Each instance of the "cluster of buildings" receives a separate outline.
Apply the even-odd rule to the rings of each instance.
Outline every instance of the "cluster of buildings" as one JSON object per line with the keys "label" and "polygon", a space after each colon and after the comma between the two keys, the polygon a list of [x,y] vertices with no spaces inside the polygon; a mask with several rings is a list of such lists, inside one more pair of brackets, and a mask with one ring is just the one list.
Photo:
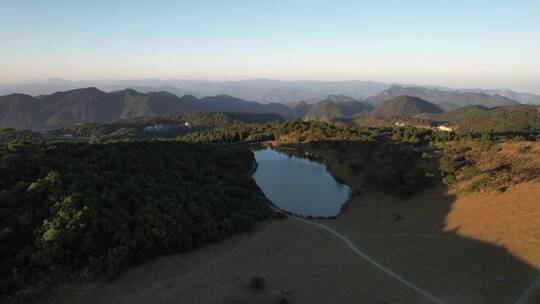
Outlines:
{"label": "cluster of buildings", "polygon": [[[153,125],[144,127],[143,131],[146,132],[155,132],[166,131],[176,129],[180,126],[177,124],[155,124]],[[187,121],[183,123],[183,126],[187,128],[191,127],[191,124]]]}
{"label": "cluster of buildings", "polygon": [[73,134],[69,133],[58,133],[58,131],[41,130],[36,132],[44,139],[48,139],[50,140],[57,139],[72,139],[76,137]]}

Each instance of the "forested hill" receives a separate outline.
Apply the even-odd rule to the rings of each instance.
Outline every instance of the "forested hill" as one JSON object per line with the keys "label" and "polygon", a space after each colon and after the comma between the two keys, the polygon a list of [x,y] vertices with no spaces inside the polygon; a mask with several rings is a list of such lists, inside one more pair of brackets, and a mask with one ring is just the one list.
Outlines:
{"label": "forested hill", "polygon": [[159,254],[189,250],[251,228],[254,224],[270,215],[269,205],[253,180],[247,176],[254,160],[252,152],[245,148],[192,144],[170,141],[138,141],[104,144],[70,143],[34,144],[12,142],[0,147],[0,219],[0,303],[8,298],[17,299],[17,294],[25,294],[25,290],[43,286],[44,282],[102,276],[113,276],[129,266]]}
{"label": "forested hill", "polygon": [[0,97],[0,128],[35,129],[49,129],[78,123],[101,122],[109,122],[119,119],[127,119],[141,116],[158,115],[164,115],[174,113],[224,111],[228,112],[277,113],[288,119],[292,109],[282,104],[259,104],[224,95],[199,99],[189,95],[180,97],[167,92],[151,92],[145,94],[129,89],[107,93],[94,88],[85,88],[35,97],[22,94],[13,94]]}
{"label": "forested hill", "polygon": [[50,135],[70,134],[77,137],[96,139],[106,139],[151,138],[162,138],[175,136],[214,127],[224,127],[238,124],[280,122],[285,120],[280,115],[272,113],[239,113],[217,112],[191,112],[193,113],[172,114],[160,116],[147,116],[124,120],[119,120],[112,123],[97,123],[79,124],[65,127],[49,132]]}
{"label": "forested hill", "polygon": [[355,115],[359,113],[371,111],[374,107],[368,103],[357,101],[353,99],[347,100],[336,100],[336,97],[330,95],[327,99],[320,102],[315,105],[311,106],[305,115],[303,116],[304,120],[308,120],[329,121],[336,119],[345,118],[351,118]]}
{"label": "forested hill", "polygon": [[535,132],[540,132],[540,106],[523,105],[512,106],[489,108],[481,106],[473,106],[465,107],[439,114],[423,114],[418,117],[435,122],[449,123],[457,128],[457,131],[463,133],[471,133],[494,132],[498,133],[513,132],[522,132],[526,133]]}
{"label": "forested hill", "polygon": [[423,113],[442,113],[443,111],[438,107],[432,103],[426,101],[416,97],[408,96],[398,96],[398,97],[388,100],[384,102],[376,108],[372,113],[372,115],[377,116],[394,116],[409,117],[417,115]]}

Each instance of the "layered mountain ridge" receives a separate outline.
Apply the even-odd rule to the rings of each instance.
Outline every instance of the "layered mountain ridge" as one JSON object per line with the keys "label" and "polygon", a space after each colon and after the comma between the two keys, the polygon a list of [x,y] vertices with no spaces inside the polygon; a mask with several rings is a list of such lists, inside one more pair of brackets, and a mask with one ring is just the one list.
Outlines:
{"label": "layered mountain ridge", "polygon": [[[198,98],[192,95],[185,95],[181,97],[166,91],[142,93],[133,89],[124,89],[108,93],[93,87],[78,89],[33,97],[25,94],[13,94],[0,97],[0,128],[33,129],[51,129],[73,124],[98,122],[105,123],[121,119],[150,116],[161,116],[175,113],[210,112],[275,113],[287,120],[296,119],[329,121],[339,119],[351,119],[358,115],[397,116],[409,117],[426,113],[439,113],[464,106],[476,105],[490,107],[520,105],[517,101],[499,95],[491,96],[483,93],[471,92],[449,92],[437,89],[393,86],[379,94],[365,100],[357,99],[343,95],[330,95],[316,102],[309,100],[299,102],[295,104],[271,103],[263,104],[226,95]],[[427,99],[414,95],[427,96]]]}
{"label": "layered mountain ridge", "polygon": [[419,98],[437,105],[444,110],[448,110],[471,105],[480,105],[490,107],[514,105],[520,104],[519,102],[497,94],[491,95],[481,92],[472,92],[450,91],[435,89],[430,89],[422,87],[404,87],[395,85],[378,94],[367,99],[367,102],[377,105],[385,101],[401,96],[405,95]]}
{"label": "layered mountain ridge", "polygon": [[158,92],[141,93],[134,90],[128,89],[107,93],[92,87],[34,97],[23,94],[13,94],[0,97],[0,128],[37,129],[48,129],[78,123],[101,122],[108,122],[118,119],[126,119],[144,116],[162,115],[174,113],[199,112],[224,112],[275,113],[290,119],[291,109],[283,104],[262,104],[242,100],[231,96],[223,95],[198,99],[190,94],[182,97],[164,91]]}

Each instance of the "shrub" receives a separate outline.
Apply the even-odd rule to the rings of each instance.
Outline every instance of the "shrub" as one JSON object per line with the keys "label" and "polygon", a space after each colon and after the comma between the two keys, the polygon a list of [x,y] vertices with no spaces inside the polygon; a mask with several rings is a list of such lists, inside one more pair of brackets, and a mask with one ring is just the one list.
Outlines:
{"label": "shrub", "polygon": [[502,187],[498,187],[495,191],[498,193],[502,193],[506,192],[507,188],[506,186],[500,186]]}
{"label": "shrub", "polygon": [[527,145],[528,146],[523,146],[519,147],[517,151],[519,152],[517,153],[521,153],[524,154],[529,152],[532,148],[531,146]]}
{"label": "shrub", "polygon": [[444,155],[439,161],[439,168],[442,173],[446,175],[451,174],[453,174],[455,170],[455,165],[453,160],[450,156],[446,155]]}
{"label": "shrub", "polygon": [[449,186],[455,183],[456,182],[456,178],[454,174],[447,174],[443,179],[443,183],[448,186]]}
{"label": "shrub", "polygon": [[349,168],[353,170],[353,172],[357,173],[361,172],[364,168],[365,166],[363,161],[361,160],[360,160],[352,162],[349,166]]}
{"label": "shrub", "polygon": [[287,214],[283,212],[276,212],[273,214],[273,218],[278,220],[282,220],[287,218]]}
{"label": "shrub", "polygon": [[263,278],[256,276],[252,277],[251,276],[249,283],[249,287],[258,290],[264,289],[265,285],[265,281]]}
{"label": "shrub", "polygon": [[488,173],[484,173],[475,177],[471,183],[467,186],[466,191],[471,192],[477,192],[484,189],[488,186],[490,180],[490,176]]}
{"label": "shrub", "polygon": [[463,168],[463,174],[467,177],[474,177],[480,174],[481,172],[482,171],[478,168],[474,166],[470,166],[470,167]]}

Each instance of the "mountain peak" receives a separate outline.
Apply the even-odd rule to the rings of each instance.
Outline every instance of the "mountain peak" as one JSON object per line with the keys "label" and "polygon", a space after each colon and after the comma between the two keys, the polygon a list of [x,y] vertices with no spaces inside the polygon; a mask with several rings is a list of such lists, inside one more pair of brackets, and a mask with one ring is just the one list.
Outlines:
{"label": "mountain peak", "polygon": [[385,101],[372,112],[376,116],[396,116],[409,117],[424,113],[441,113],[443,112],[439,107],[434,104],[420,98],[406,95],[402,95],[386,101]]}
{"label": "mountain peak", "polygon": [[40,84],[49,85],[67,85],[72,83],[71,81],[56,77],[52,78],[49,78],[39,82]]}
{"label": "mountain peak", "polygon": [[325,100],[325,101],[336,102],[353,102],[357,100],[353,98],[345,95],[340,94],[338,95],[329,95]]}

